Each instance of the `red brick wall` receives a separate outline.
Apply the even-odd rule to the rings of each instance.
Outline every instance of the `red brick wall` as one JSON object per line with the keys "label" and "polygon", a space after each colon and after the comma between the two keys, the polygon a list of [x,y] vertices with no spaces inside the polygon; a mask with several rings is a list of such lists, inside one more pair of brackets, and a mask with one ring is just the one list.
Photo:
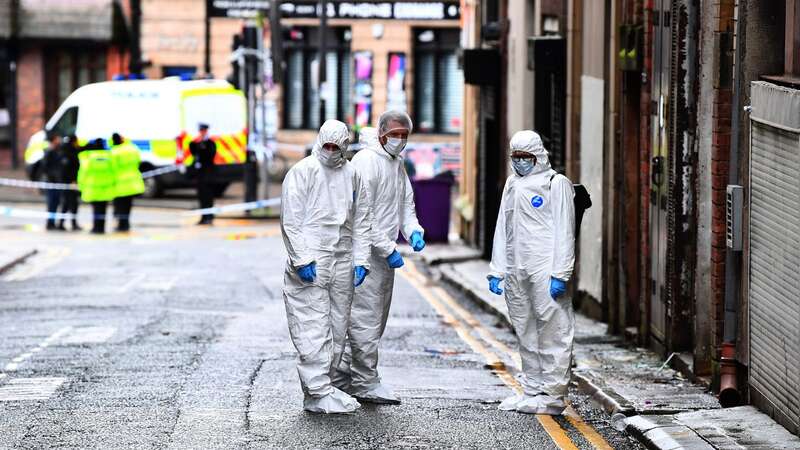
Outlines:
{"label": "red brick wall", "polygon": [[130,57],[130,55],[127,50],[116,46],[109,46],[106,59],[107,63],[106,78],[107,80],[111,80],[115,75],[127,75],[129,72],[128,68]]}
{"label": "red brick wall", "polygon": [[43,52],[40,46],[24,46],[21,50],[17,66],[17,138],[18,146],[17,151],[22,161],[25,148],[31,135],[42,129],[45,123],[45,117]]}
{"label": "red brick wall", "polygon": [[4,145],[0,145],[0,169],[10,169],[12,165],[11,153],[11,149],[7,145],[3,144]]}
{"label": "red brick wall", "polygon": [[[711,167],[712,185],[711,270],[711,284],[712,344],[718,353],[723,339],[724,321],[725,265],[726,242],[725,238],[726,220],[726,190],[729,172],[729,154],[731,142],[732,73],[719,73],[715,80],[713,93],[714,97],[714,104],[712,116],[712,163]],[[715,33],[718,37],[726,33],[732,37],[734,29],[734,0],[719,0],[715,18]]]}

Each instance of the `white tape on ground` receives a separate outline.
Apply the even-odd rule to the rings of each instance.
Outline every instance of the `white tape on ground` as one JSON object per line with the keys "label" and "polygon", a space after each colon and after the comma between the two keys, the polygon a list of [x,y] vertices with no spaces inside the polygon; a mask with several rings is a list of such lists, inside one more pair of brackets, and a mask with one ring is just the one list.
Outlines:
{"label": "white tape on ground", "polygon": [[[79,190],[77,185],[73,184],[59,183],[41,182],[17,179],[9,178],[0,178],[0,186],[5,186],[21,188],[57,190]],[[179,165],[173,165],[147,171],[142,173],[142,178],[146,179],[181,170]]]}
{"label": "white tape on ground", "polygon": [[200,215],[217,214],[225,212],[240,211],[245,211],[279,205],[281,202],[281,198],[272,198],[245,203],[233,204],[217,207],[193,210],[183,213],[186,215]]}
{"label": "white tape on ground", "polygon": [[44,211],[30,210],[10,207],[0,206],[0,216],[19,218],[34,218],[60,220],[62,219],[66,220],[70,220],[76,217],[76,215],[69,213],[51,213]]}
{"label": "white tape on ground", "polygon": [[[78,217],[79,215],[68,213],[51,213],[44,211],[26,209],[4,206],[0,206],[0,217],[27,218],[62,220],[71,220]],[[128,218],[128,215],[116,215],[111,212],[101,215],[90,215],[92,218],[97,217],[98,219],[103,218],[107,219],[114,218]]]}

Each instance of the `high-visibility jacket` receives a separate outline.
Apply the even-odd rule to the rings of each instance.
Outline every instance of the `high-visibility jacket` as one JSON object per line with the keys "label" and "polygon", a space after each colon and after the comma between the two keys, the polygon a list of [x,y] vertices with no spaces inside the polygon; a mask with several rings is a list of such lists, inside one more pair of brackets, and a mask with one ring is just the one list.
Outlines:
{"label": "high-visibility jacket", "polygon": [[81,197],[84,202],[100,202],[113,200],[115,193],[115,173],[111,153],[107,150],[86,150],[79,153],[79,157],[80,165],[78,173],[78,186],[81,192]]}
{"label": "high-visibility jacket", "polygon": [[126,141],[111,148],[111,152],[115,176],[115,180],[114,197],[126,197],[140,194],[145,191],[145,185],[140,170],[140,149],[132,142]]}

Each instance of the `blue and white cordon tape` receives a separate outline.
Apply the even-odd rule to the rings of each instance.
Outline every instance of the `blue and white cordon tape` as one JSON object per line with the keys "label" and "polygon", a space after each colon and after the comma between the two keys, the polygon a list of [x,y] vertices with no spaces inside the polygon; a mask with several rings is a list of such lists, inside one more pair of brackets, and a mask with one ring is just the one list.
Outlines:
{"label": "blue and white cordon tape", "polygon": [[[35,189],[62,190],[79,190],[76,184],[41,182],[9,178],[0,178],[0,186],[4,186]],[[146,179],[181,170],[179,165],[172,165],[148,171],[142,173],[142,177]]]}

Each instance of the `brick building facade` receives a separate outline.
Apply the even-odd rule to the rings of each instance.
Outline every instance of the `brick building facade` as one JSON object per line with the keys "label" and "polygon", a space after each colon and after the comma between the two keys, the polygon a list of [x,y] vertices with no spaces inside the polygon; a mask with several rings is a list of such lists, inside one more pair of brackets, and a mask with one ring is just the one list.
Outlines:
{"label": "brick building facade", "polygon": [[[376,18],[367,11],[348,11],[349,17],[335,16],[328,20],[330,39],[328,73],[338,84],[334,101],[340,106],[327,115],[355,125],[355,107],[352,103],[356,81],[354,76],[355,54],[369,53],[371,61],[370,87],[372,92],[370,122],[374,122],[390,102],[389,80],[392,75],[390,65],[392,55],[403,55],[402,92],[400,102],[419,126],[424,123],[422,108],[416,93],[423,75],[435,93],[451,76],[457,81],[458,91],[453,106],[461,115],[462,84],[456,58],[460,30],[458,2],[441,2],[444,13],[441,19],[419,16],[415,19]],[[310,64],[315,64],[319,19],[315,17],[298,17],[297,8],[314,2],[283,2],[282,34],[285,66],[284,81],[272,90],[271,95],[278,108],[278,141],[291,147],[303,147],[313,142],[319,122],[309,113],[318,94],[309,81],[316,77]],[[145,72],[149,79],[184,73],[204,75],[204,6],[207,0],[178,0],[165,3],[158,0],[144,0],[142,4],[142,53],[148,66]],[[246,19],[226,17],[210,17],[210,76],[226,79],[232,72],[230,57],[234,35],[241,32]],[[434,126],[427,130],[418,126],[411,138],[412,141],[459,143],[459,123],[452,127]],[[422,54],[438,54],[432,79],[418,70],[417,57]],[[269,26],[263,36],[265,48],[270,46]],[[298,90],[287,93],[287,86],[302,85]],[[428,36],[429,31],[436,40],[423,42]],[[287,98],[297,92],[296,101]],[[438,109],[441,101],[437,100],[434,107]],[[434,46],[437,41],[447,45]]]}
{"label": "brick building facade", "polygon": [[5,84],[0,91],[0,112],[10,120],[0,124],[0,166],[9,167],[13,163],[22,164],[23,152],[30,137],[42,128],[50,116],[67,95],[83,84],[110,79],[115,74],[127,72],[129,38],[130,34],[129,23],[130,6],[128,1],[102,0],[84,1],[80,5],[64,0],[45,4],[32,1],[0,2],[0,15],[10,19],[6,22],[0,22],[0,41],[3,51],[0,55],[0,78]]}

